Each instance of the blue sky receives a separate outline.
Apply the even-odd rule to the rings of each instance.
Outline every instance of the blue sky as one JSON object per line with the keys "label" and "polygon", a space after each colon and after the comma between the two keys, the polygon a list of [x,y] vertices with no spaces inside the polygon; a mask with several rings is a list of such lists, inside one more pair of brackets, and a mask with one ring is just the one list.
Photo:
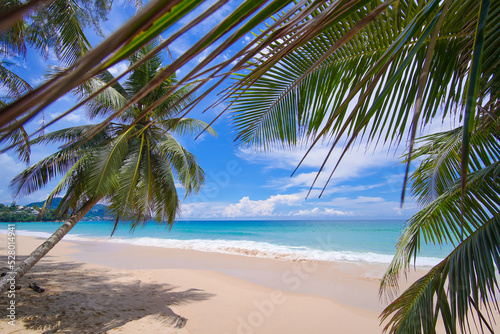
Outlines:
{"label": "blue sky", "polygon": [[[397,159],[403,153],[403,147],[389,150],[383,146],[367,148],[362,144],[354,149],[345,157],[321,198],[317,198],[340,153],[341,148],[335,149],[331,159],[308,199],[306,195],[329,148],[325,143],[314,149],[293,177],[289,177],[305,153],[306,146],[290,150],[259,151],[249,147],[241,147],[234,142],[235,134],[226,114],[213,125],[219,136],[215,138],[205,134],[195,141],[191,138],[180,138],[181,143],[197,157],[206,174],[206,184],[199,194],[188,197],[182,204],[181,219],[400,219],[408,218],[419,209],[410,197],[401,209],[400,202],[404,170]],[[39,85],[48,66],[58,64],[54,56],[45,61],[34,52],[29,52],[27,59],[10,59],[17,62],[15,71],[34,86]],[[175,42],[169,48],[174,58],[179,56],[237,5],[237,1],[233,1],[216,12],[215,16]],[[0,182],[0,203],[9,204],[13,199],[8,184],[12,178],[27,166],[18,161],[12,152],[0,154],[0,163],[4,175]],[[116,1],[114,7],[103,27],[104,34],[109,34],[126,21],[135,10]],[[71,107],[74,100],[69,94],[50,106],[44,113],[47,122]],[[69,127],[91,122],[86,117],[84,109],[80,109],[55,125],[52,129]],[[18,205],[46,199],[53,183],[44,189],[27,197],[15,198]],[[209,122],[224,108],[219,106],[202,114],[202,108],[195,109],[189,116]],[[31,160],[35,162],[56,150],[56,146],[35,147]],[[179,78],[209,53],[205,51],[178,73]],[[110,70],[115,75],[126,69],[126,64],[119,64]],[[89,30],[90,41],[95,45],[102,39]],[[441,130],[441,121],[436,124],[425,132]],[[217,98],[212,94],[202,105],[207,106]],[[32,131],[41,122],[39,117],[29,127]],[[245,36],[239,43],[246,44],[252,36]],[[443,123],[445,128],[449,128],[452,122],[448,120]],[[186,17],[181,24],[188,22],[195,14]],[[222,57],[231,57],[230,50]],[[198,10],[206,8],[210,2]]]}

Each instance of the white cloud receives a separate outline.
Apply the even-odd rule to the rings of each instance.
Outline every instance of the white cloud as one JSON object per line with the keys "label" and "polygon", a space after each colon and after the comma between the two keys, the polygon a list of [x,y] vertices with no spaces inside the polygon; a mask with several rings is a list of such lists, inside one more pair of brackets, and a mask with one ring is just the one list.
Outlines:
{"label": "white cloud", "polygon": [[400,208],[400,203],[396,201],[389,201],[377,196],[340,197],[327,201],[315,199],[305,200],[306,190],[293,194],[282,194],[274,195],[262,200],[253,200],[247,195],[235,203],[227,202],[212,202],[182,203],[181,219],[237,219],[280,218],[304,218],[333,219],[341,217],[362,217],[367,218],[408,217],[417,211],[416,205],[410,200],[406,202],[404,207]]}
{"label": "white cloud", "polygon": [[[333,175],[330,185],[334,185],[346,180],[367,176],[371,173],[374,168],[386,166],[394,167],[398,164],[398,160],[392,155],[388,155],[384,148],[380,148],[371,153],[360,149],[349,151],[343,159]],[[303,162],[298,173],[291,177],[279,178],[270,181],[268,185],[274,187],[282,189],[287,189],[291,187],[310,187],[317,176],[317,172],[323,163],[325,158],[331,148],[323,144],[312,149]],[[306,152],[306,148],[302,148],[294,150],[287,150],[267,152],[258,152],[248,149],[241,149],[236,153],[239,157],[253,163],[264,165],[268,169],[286,169],[291,171],[295,169]],[[314,186],[322,188],[326,183],[329,177],[342,153],[342,148],[338,147],[333,150],[327,163],[324,168]],[[314,169],[314,171],[300,172],[305,169]]]}
{"label": "white cloud", "polygon": [[48,78],[43,75],[42,75],[35,77],[31,77],[30,80],[31,84],[35,87],[36,87],[45,82],[47,79]]}
{"label": "white cloud", "polygon": [[116,77],[117,76],[121,74],[126,70],[127,70],[128,66],[126,62],[121,62],[119,63],[118,63],[108,69],[111,74]]}
{"label": "white cloud", "polygon": [[353,214],[352,212],[348,211],[343,211],[337,210],[330,208],[325,208],[321,209],[317,207],[313,208],[315,209],[307,210],[299,210],[298,212],[292,213],[290,214],[294,216],[305,217],[311,217],[309,218],[317,217],[321,217],[344,216],[352,216]]}
{"label": "white cloud", "polygon": [[248,196],[243,197],[238,203],[228,205],[222,213],[222,217],[228,218],[243,217],[257,217],[272,216],[275,212],[276,207],[280,205],[290,206],[299,204],[304,200],[298,194],[288,195],[282,195],[278,194],[270,197],[265,200],[250,200]]}
{"label": "white cloud", "polygon": [[182,55],[183,54],[189,49],[190,45],[187,41],[188,40],[179,39],[177,39],[168,46],[170,51],[174,54],[178,56]]}
{"label": "white cloud", "polygon": [[[78,109],[63,117],[61,120],[62,121],[79,124],[89,124],[88,119],[82,110],[78,110]],[[50,119],[52,120],[56,118],[62,114],[60,113],[52,113],[50,114],[49,115]]]}
{"label": "white cloud", "polygon": [[8,176],[20,173],[25,167],[25,165],[24,164],[20,162],[16,162],[13,158],[6,153],[2,153],[1,155],[0,153],[0,166],[2,166],[2,179],[4,179],[8,178]]}
{"label": "white cloud", "polygon": [[248,45],[255,37],[252,35],[246,35],[242,41],[243,46],[244,45]]}
{"label": "white cloud", "polygon": [[354,198],[354,202],[359,203],[371,203],[384,202],[385,200],[381,197],[374,197],[358,196],[355,200]]}
{"label": "white cloud", "polygon": [[196,58],[197,62],[199,63],[206,59],[207,55],[207,52],[203,51],[205,52],[202,52],[202,54]]}

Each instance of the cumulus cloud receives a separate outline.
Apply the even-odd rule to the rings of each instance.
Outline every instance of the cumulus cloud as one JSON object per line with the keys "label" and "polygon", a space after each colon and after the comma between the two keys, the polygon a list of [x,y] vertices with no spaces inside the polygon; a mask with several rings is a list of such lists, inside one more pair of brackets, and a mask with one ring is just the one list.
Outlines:
{"label": "cumulus cloud", "polygon": [[321,217],[342,216],[352,216],[353,212],[349,211],[345,211],[337,210],[330,208],[323,208],[321,209],[317,207],[314,208],[309,210],[299,210],[298,212],[292,213],[290,214],[294,216],[305,217]]}
{"label": "cumulus cloud", "polygon": [[205,202],[183,203],[181,210],[181,219],[217,219],[224,218],[228,219],[243,218],[251,218],[274,217],[288,216],[292,209],[303,204],[304,198],[303,194],[279,194],[270,197],[264,200],[253,200],[248,196],[243,197],[237,203],[225,202]]}
{"label": "cumulus cloud", "polygon": [[126,62],[120,62],[113,66],[108,69],[111,74],[116,77],[116,76],[122,74],[126,69],[127,71],[128,66]]}
{"label": "cumulus cloud", "polygon": [[[330,185],[334,185],[344,181],[366,176],[370,174],[374,168],[387,166],[392,167],[397,165],[398,161],[393,155],[389,155],[382,149],[378,149],[371,153],[367,153],[362,149],[350,151],[340,164],[333,175]],[[322,145],[312,149],[302,164],[298,171],[293,177],[287,177],[271,180],[267,185],[285,190],[291,187],[310,187],[317,176],[317,172],[321,166],[330,149],[327,145]],[[241,149],[236,154],[241,158],[252,163],[264,165],[264,168],[273,169],[281,169],[294,170],[303,157],[306,152],[305,148],[295,150],[264,152],[258,152],[248,149]],[[329,177],[342,153],[342,148],[334,148],[324,169],[317,179],[315,187],[323,187],[326,183]],[[302,170],[310,170],[311,168],[315,171],[309,171],[299,172]]]}
{"label": "cumulus cloud", "polygon": [[[78,109],[63,117],[60,121],[64,121],[77,124],[89,124],[89,123],[88,119],[84,113],[81,109]],[[62,114],[60,113],[51,113],[49,116],[51,120],[55,119],[56,118]]]}
{"label": "cumulus cloud", "polygon": [[261,217],[272,216],[277,206],[281,205],[290,206],[299,204],[304,200],[296,194],[290,195],[279,195],[272,196],[265,200],[252,200],[247,196],[243,197],[238,203],[228,205],[222,213],[222,217],[228,218],[243,217]]}
{"label": "cumulus cloud", "polygon": [[318,200],[305,200],[306,191],[302,191],[294,194],[282,194],[274,195],[262,200],[251,199],[248,195],[235,202],[210,202],[182,203],[181,219],[257,219],[261,218],[274,219],[298,218],[325,219],[365,217],[369,219],[408,216],[416,212],[417,208],[411,201],[407,201],[404,207],[400,208],[400,203],[396,201],[389,201],[377,196],[338,197],[328,201]]}
{"label": "cumulus cloud", "polygon": [[2,171],[3,175],[2,179],[8,178],[8,176],[20,173],[25,167],[23,163],[19,162],[16,162],[15,159],[6,153],[2,153],[1,155],[0,153],[0,164],[2,167]]}

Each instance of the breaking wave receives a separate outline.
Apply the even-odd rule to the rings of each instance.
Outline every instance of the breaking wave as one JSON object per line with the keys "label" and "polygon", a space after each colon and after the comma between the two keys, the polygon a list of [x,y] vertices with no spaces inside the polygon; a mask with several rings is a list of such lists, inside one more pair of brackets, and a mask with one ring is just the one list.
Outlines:
{"label": "breaking wave", "polygon": [[[143,246],[149,246],[178,249],[182,249],[240,255],[255,257],[276,259],[288,261],[318,261],[341,262],[383,263],[387,264],[391,262],[393,255],[370,252],[345,251],[316,249],[303,246],[299,247],[293,246],[272,244],[272,243],[245,240],[231,240],[219,239],[215,240],[199,239],[182,240],[178,239],[167,239],[146,237],[134,238],[126,238],[122,237],[108,238],[84,236],[76,234],[69,234],[63,238],[68,241],[94,241]],[[416,266],[433,266],[440,262],[441,258],[431,257],[418,257]],[[46,238],[51,234],[44,232],[37,232],[18,230],[15,233],[22,235]]]}

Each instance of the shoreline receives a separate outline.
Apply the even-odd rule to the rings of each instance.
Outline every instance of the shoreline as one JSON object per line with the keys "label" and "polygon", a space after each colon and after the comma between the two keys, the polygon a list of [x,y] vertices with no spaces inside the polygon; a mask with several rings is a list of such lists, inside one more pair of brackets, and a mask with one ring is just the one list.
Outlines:
{"label": "shoreline", "polygon": [[[381,312],[387,304],[379,300],[378,289],[380,281],[388,265],[379,263],[315,261],[308,260],[294,261],[280,258],[276,259],[259,257],[241,254],[229,254],[216,252],[137,245],[124,244],[96,241],[71,241],[71,247],[75,252],[69,255],[73,260],[121,269],[134,270],[153,270],[166,268],[175,269],[190,269],[208,271],[213,271],[256,284],[279,290],[332,299],[349,306],[361,308],[377,312]],[[431,267],[417,267],[416,271],[411,271],[406,282],[402,279],[400,287],[404,289],[428,271]]]}
{"label": "shoreline", "polygon": [[[330,333],[334,327],[337,333],[382,333],[378,317],[385,304],[380,302],[378,296],[379,278],[385,270],[386,265],[303,261],[295,262],[227,254],[147,246],[126,245],[94,241],[67,241],[63,240],[20,280],[21,289],[18,293],[19,322],[14,330],[7,324],[5,316],[0,323],[0,333],[14,333],[24,326],[23,333],[48,333],[61,330],[73,333],[190,333],[211,334]],[[28,254],[45,239],[18,235],[17,240],[17,251],[20,257]],[[34,281],[47,291],[39,294],[26,287],[28,283]],[[410,273],[410,281],[400,284],[402,289],[424,272],[420,269]],[[0,309],[4,309],[7,299],[3,295],[0,299]],[[6,244],[0,243],[0,255],[6,254]]]}
{"label": "shoreline", "polygon": [[[64,242],[68,251],[65,256],[75,261],[123,270],[191,269],[216,272],[259,285],[279,290],[332,299],[349,306],[366,309],[380,313],[388,305],[385,296],[379,296],[379,284],[389,264],[354,261],[293,260],[282,257],[278,258],[262,257],[251,254],[229,253],[191,249],[171,248],[152,245],[150,246],[111,242],[104,239],[90,239],[77,237],[69,240],[63,239],[60,243]],[[432,267],[428,266],[417,266],[407,274],[407,279],[401,279],[398,290],[402,291],[423,275]],[[45,237],[19,235],[16,237],[27,238],[43,242]]]}
{"label": "shoreline", "polygon": [[[319,247],[300,246],[300,247],[283,244],[279,244],[262,241],[227,239],[195,239],[157,238],[149,236],[129,237],[117,236],[113,238],[100,236],[90,236],[77,234],[66,235],[65,241],[76,242],[100,242],[112,244],[166,248],[171,249],[192,250],[202,252],[238,255],[288,261],[308,261],[334,263],[355,263],[373,265],[389,265],[393,258],[393,254],[368,250],[338,250],[328,249],[328,240],[318,240]],[[445,258],[425,255],[417,257],[416,268],[428,270]],[[50,237],[51,232],[33,231],[17,229],[16,234],[44,238]]]}

